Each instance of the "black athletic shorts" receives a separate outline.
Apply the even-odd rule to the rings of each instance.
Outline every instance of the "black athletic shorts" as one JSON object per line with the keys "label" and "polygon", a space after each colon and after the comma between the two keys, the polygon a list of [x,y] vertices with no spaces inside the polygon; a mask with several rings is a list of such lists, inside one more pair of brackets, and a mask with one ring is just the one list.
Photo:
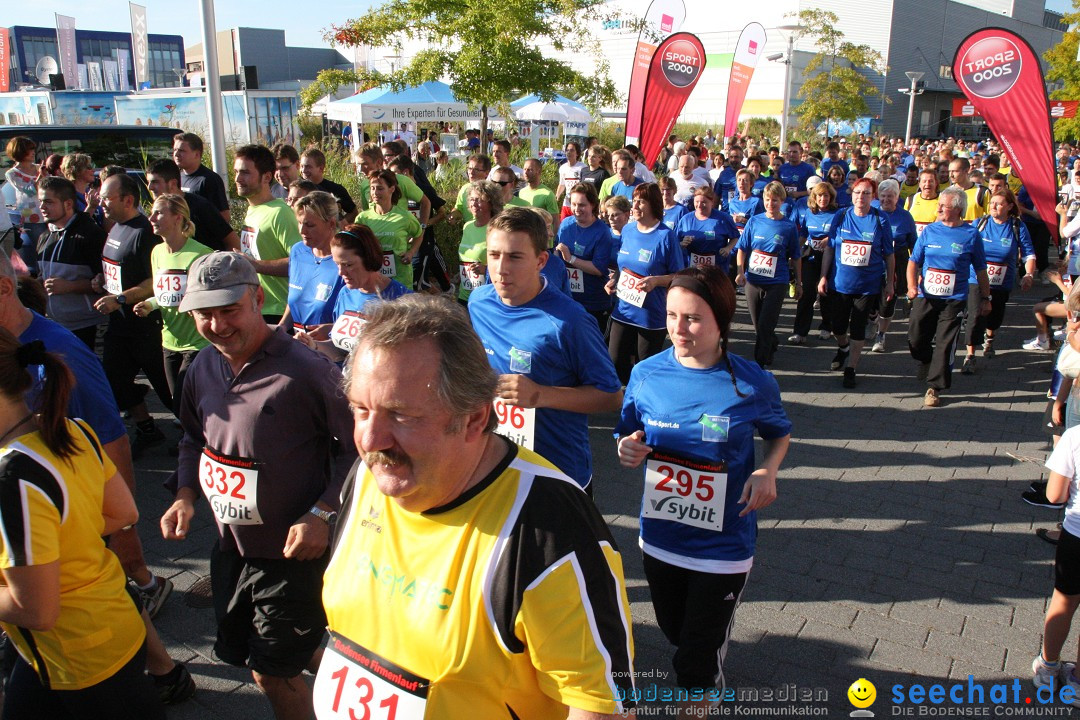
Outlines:
{"label": "black athletic shorts", "polygon": [[861,295],[834,293],[831,298],[832,306],[832,330],[835,335],[849,335],[851,340],[862,341],[866,340],[866,327],[871,315],[877,311],[881,300],[880,293]]}
{"label": "black athletic shorts", "polygon": [[1080,595],[1080,540],[1062,527],[1056,548],[1054,570],[1054,589],[1066,595]]}

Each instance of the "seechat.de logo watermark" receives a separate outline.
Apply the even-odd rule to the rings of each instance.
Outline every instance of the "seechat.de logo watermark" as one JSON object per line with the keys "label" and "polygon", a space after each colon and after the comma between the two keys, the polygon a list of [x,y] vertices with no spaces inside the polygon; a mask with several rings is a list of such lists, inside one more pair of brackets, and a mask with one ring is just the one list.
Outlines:
{"label": "seechat.de logo watermark", "polygon": [[[1077,700],[1077,692],[1067,684],[1052,684],[1032,689],[1018,679],[1003,683],[976,682],[973,675],[969,675],[963,682],[926,684],[922,683],[893,684],[882,695],[867,678],[860,678],[848,688],[848,700],[855,709],[849,715],[853,718],[894,717],[1067,717],[1073,714],[1072,704]],[[876,713],[872,707],[879,700]]]}

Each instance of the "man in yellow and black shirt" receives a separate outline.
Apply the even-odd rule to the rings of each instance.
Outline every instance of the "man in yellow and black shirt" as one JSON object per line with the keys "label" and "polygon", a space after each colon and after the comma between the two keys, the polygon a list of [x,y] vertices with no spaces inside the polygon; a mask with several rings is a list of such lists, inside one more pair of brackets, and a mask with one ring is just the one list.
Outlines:
{"label": "man in yellow and black shirt", "polygon": [[394,706],[398,716],[436,718],[472,717],[587,718],[623,713],[633,692],[631,623],[620,554],[602,518],[578,486],[544,459],[493,433],[495,418],[491,408],[497,381],[482,346],[461,310],[442,299],[417,295],[380,305],[369,317],[345,382],[355,421],[354,439],[362,456],[347,484],[334,554],[325,574],[323,597],[331,636],[314,686],[316,716],[323,720]]}
{"label": "man in yellow and black shirt", "polygon": [[915,222],[917,235],[920,235],[926,226],[937,221],[938,195],[938,183],[937,174],[934,168],[926,168],[919,173],[919,192],[908,197],[905,203],[905,207],[911,214]]}
{"label": "man in yellow and black shirt", "polygon": [[951,183],[967,194],[967,209],[963,219],[970,222],[974,221],[988,214],[990,192],[986,187],[971,180],[969,175],[970,169],[970,161],[966,158],[956,158],[949,165],[949,175]]}

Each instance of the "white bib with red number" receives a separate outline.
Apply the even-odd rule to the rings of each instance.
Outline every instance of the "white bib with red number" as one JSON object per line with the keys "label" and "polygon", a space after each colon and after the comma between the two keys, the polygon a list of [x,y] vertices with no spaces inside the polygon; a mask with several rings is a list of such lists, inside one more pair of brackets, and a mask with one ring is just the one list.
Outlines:
{"label": "white bib with red number", "polygon": [[356,311],[346,311],[336,319],[331,329],[329,337],[333,345],[346,352],[351,352],[355,346],[364,325],[367,321],[362,314]]}
{"label": "white bib with red number", "polygon": [[932,223],[923,223],[915,222],[916,227],[917,237],[922,235],[923,230]]}
{"label": "white bib with red number", "polygon": [[654,451],[647,458],[642,517],[672,521],[686,525],[719,532],[723,530],[723,525],[727,486],[727,472],[726,463],[707,463]]}
{"label": "white bib with red number", "polygon": [[990,286],[995,287],[1000,287],[1004,282],[1008,266],[1006,263],[998,263],[987,261],[987,272]]}
{"label": "white bib with red number", "polygon": [[159,271],[154,275],[153,286],[156,300],[159,306],[171,308],[178,307],[186,292],[187,280],[187,270],[168,269]]}
{"label": "white bib with red number", "polygon": [[392,252],[384,252],[383,257],[382,265],[380,269],[380,274],[386,277],[392,278],[396,278],[396,258]]}
{"label": "white bib with red number", "polygon": [[638,288],[638,283],[642,277],[628,270],[623,270],[620,272],[616,291],[616,295],[619,299],[639,308],[643,306],[647,293],[645,290]]}
{"label": "white bib with red number", "polygon": [[122,294],[123,290],[121,278],[121,269],[119,264],[114,261],[102,257],[103,272],[105,283],[105,288],[108,293],[114,295]]}
{"label": "white bib with red number", "polygon": [[946,297],[954,294],[956,285],[956,271],[944,270],[932,268],[928,268],[923,278],[924,291],[929,295],[940,297]]}
{"label": "white bib with red number", "polygon": [[460,266],[460,279],[462,287],[470,291],[486,284],[486,277],[484,273],[478,270],[478,263],[473,263],[463,262]]}
{"label": "white bib with red number", "polygon": [[584,288],[583,271],[577,268],[567,267],[567,271],[571,293],[584,293]]}
{"label": "white bib with red number", "polygon": [[498,422],[495,432],[530,450],[534,450],[535,434],[535,418],[536,412],[534,408],[525,408],[508,404],[501,399],[497,398],[493,402],[494,408]]}
{"label": "white bib with red number", "polygon": [[757,249],[753,249],[750,256],[749,267],[750,271],[760,276],[770,278],[774,278],[776,274],[776,268],[778,260],[778,255],[770,253]]}
{"label": "white bib with red number", "polygon": [[254,460],[226,456],[206,446],[199,461],[199,476],[203,493],[207,498],[218,521],[227,525],[263,525],[257,503],[258,465]]}
{"label": "white bib with red number", "polygon": [[358,720],[363,717],[372,720],[424,720],[430,681],[415,675],[332,631],[314,683],[313,696],[315,716],[319,720]]}
{"label": "white bib with red number", "polygon": [[848,240],[842,241],[841,263],[848,266],[859,267],[868,267],[871,254],[872,244],[864,242]]}
{"label": "white bib with red number", "polygon": [[240,235],[240,244],[242,253],[251,255],[256,259],[261,259],[257,245],[258,229],[245,225],[242,229]]}
{"label": "white bib with red number", "polygon": [[716,258],[715,254],[699,254],[691,252],[690,255],[691,265],[698,267],[710,267],[716,265]]}

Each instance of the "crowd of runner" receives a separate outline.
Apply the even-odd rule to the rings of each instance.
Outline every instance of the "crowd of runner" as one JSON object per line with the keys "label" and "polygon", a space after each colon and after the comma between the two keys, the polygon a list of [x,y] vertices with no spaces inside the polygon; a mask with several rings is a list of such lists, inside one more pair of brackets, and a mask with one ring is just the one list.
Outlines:
{"label": "crowd of runner", "polygon": [[[406,717],[603,717],[627,712],[633,693],[632,625],[620,552],[594,503],[589,415],[619,412],[615,434],[620,465],[644,474],[639,541],[658,625],[675,649],[673,663],[688,712],[715,702],[735,612],[754,558],[756,511],[771,504],[792,431],[771,368],[778,352],[795,354],[810,341],[836,344],[830,368],[854,389],[861,355],[900,346],[888,332],[899,311],[908,318],[907,346],[930,409],[941,405],[963,332],[963,374],[976,373],[976,356],[991,357],[1011,291],[1041,284],[1064,293],[1036,306],[1036,351],[1055,347],[1053,322],[1080,307],[1070,290],[1080,270],[1072,238],[1080,238],[1080,151],[1061,147],[1060,264],[1048,228],[993,141],[828,140],[820,153],[794,140],[784,149],[743,137],[724,143],[710,133],[701,138],[670,138],[653,168],[637,147],[567,142],[554,188],[542,183],[547,157],[514,162],[514,142],[470,137],[457,199],[447,202],[428,178],[451,183],[455,171],[433,139],[358,144],[348,151],[358,195],[326,176],[328,157],[319,148],[238,147],[230,177],[246,211],[236,226],[225,182],[202,164],[203,140],[189,132],[175,135],[172,157],[143,167],[150,202],[133,175],[78,153],[37,166],[33,141],[17,137],[7,145],[22,241],[0,253],[0,619],[8,640],[4,717],[153,718],[197,692],[189,671],[170,658],[153,625],[173,586],[148,570],[136,530],[135,461],[150,451],[177,458],[169,486],[176,500],[159,522],[164,537],[183,542],[196,514],[212,513],[219,534],[209,559],[217,660],[248,668],[279,719],[357,717],[378,706]],[[1061,616],[1076,610],[1071,566],[1047,646],[1035,663],[1035,681],[1075,677],[1058,659]],[[1075,422],[1070,379],[1056,378],[1047,409],[1048,428],[1059,436]],[[181,430],[176,443],[147,409],[150,388]],[[746,348],[729,348],[730,328],[744,310],[755,339]],[[1046,505],[1064,501],[1056,474],[1040,496]],[[454,227],[455,248],[435,242],[440,223]],[[795,313],[790,335],[778,329],[785,301]],[[1071,479],[1073,466],[1059,459],[1052,469]]]}

